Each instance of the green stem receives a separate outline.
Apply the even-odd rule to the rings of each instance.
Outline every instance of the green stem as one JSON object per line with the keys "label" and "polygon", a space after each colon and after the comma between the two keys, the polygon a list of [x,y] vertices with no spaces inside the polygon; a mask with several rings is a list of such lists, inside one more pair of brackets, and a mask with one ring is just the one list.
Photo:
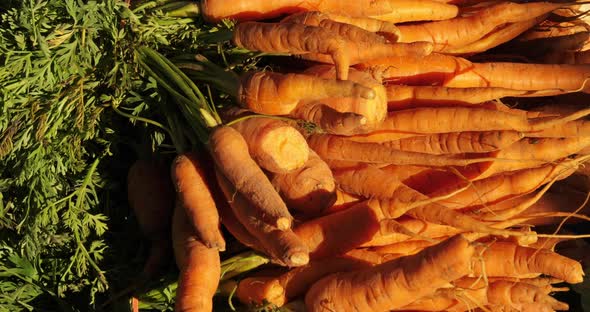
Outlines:
{"label": "green stem", "polygon": [[129,119],[141,121],[152,125],[157,127],[165,131],[168,135],[172,136],[170,129],[159,123],[150,119],[142,117],[129,114],[122,111],[118,109],[115,105],[111,105],[112,109],[118,114]]}

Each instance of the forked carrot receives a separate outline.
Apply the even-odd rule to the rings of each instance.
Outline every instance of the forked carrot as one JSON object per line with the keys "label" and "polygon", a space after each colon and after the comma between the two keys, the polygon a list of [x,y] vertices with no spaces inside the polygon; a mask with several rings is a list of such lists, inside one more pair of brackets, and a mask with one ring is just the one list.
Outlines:
{"label": "forked carrot", "polygon": [[257,218],[270,226],[280,229],[286,229],[290,228],[293,219],[286,206],[264,173],[248,153],[248,145],[238,131],[230,127],[225,126],[221,126],[212,130],[209,139],[209,144],[212,157],[225,178],[229,180],[232,186],[236,188],[237,192],[243,196],[252,203],[254,209],[258,211]]}
{"label": "forked carrot", "polygon": [[501,2],[496,4],[493,4],[472,15],[441,21],[437,21],[412,25],[405,25],[399,26],[400,32],[400,42],[406,42],[427,41],[435,44],[435,51],[446,52],[447,47],[458,47],[466,45],[480,39],[500,25],[513,22],[519,22],[523,20],[529,20],[548,13],[565,5],[560,3],[542,2],[527,3],[521,4],[509,2]]}
{"label": "forked carrot", "polygon": [[282,230],[274,226],[269,225],[258,219],[257,212],[253,204],[246,199],[241,193],[237,193],[228,179],[227,179],[217,170],[217,180],[222,190],[227,201],[230,205],[236,217],[244,226],[252,236],[256,237],[261,244],[268,253],[281,264],[289,266],[298,266],[305,265],[309,260],[309,253],[305,244],[295,235],[291,229]]}
{"label": "forked carrot", "polygon": [[[432,51],[432,45],[426,42],[401,44],[395,43],[369,43],[361,41],[354,41],[346,37],[333,33],[328,29],[321,27],[295,23],[273,23],[245,22],[237,25],[234,29],[232,40],[236,46],[255,51],[296,54],[305,57],[309,55],[326,56],[326,61],[336,65],[336,74],[338,79],[347,80],[348,74],[349,65],[360,63],[373,58],[411,54],[426,55]],[[267,38],[274,38],[272,41]]]}

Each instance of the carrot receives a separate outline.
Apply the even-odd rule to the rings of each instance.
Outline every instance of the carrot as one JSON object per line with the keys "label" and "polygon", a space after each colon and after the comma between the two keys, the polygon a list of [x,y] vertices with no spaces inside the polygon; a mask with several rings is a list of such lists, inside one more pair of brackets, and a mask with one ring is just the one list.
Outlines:
{"label": "carrot", "polygon": [[322,159],[345,160],[372,163],[389,163],[399,165],[449,166],[455,165],[460,166],[491,160],[491,158],[463,159],[459,157],[444,155],[434,155],[430,154],[395,150],[378,143],[367,143],[350,141],[345,138],[332,135],[318,134],[313,134],[308,137],[308,144]]}
{"label": "carrot", "polygon": [[393,22],[439,19],[451,18],[456,16],[458,10],[456,6],[432,1],[417,1],[383,0],[378,1],[364,0],[351,2],[314,0],[310,1],[300,1],[286,0],[271,2],[245,1],[229,7],[225,2],[217,0],[206,0],[201,3],[201,11],[206,20],[210,22],[218,22],[224,19],[232,19],[240,21],[267,19],[304,11],[316,11],[332,13],[346,16],[371,17],[389,20]]}
{"label": "carrot", "polygon": [[474,104],[478,104],[505,97],[536,96],[535,92],[530,91],[516,90],[501,88],[482,87],[472,88],[451,88],[439,86],[412,86],[391,84],[386,86],[388,106],[388,110],[401,110],[410,108],[425,107],[452,106],[471,106]]}
{"label": "carrot", "polygon": [[305,301],[308,311],[351,311],[356,309],[362,311],[386,311],[401,307],[429,293],[451,281],[465,275],[469,272],[470,260],[475,250],[462,236],[457,236],[444,242],[428,248],[417,254],[383,263],[367,269],[332,274],[315,283],[306,294]]}
{"label": "carrot", "polygon": [[545,14],[528,20],[526,20],[507,24],[499,27],[499,29],[494,30],[478,40],[459,47],[452,47],[446,48],[445,53],[453,55],[467,55],[484,52],[502,44],[508,42],[527,30],[546,19],[547,15]]}
{"label": "carrot", "polygon": [[[320,27],[294,23],[271,23],[245,22],[237,25],[234,29],[232,40],[236,46],[250,50],[266,52],[275,52],[295,54],[305,57],[308,53],[326,55],[331,63],[336,64],[336,74],[338,79],[347,80],[348,74],[349,65],[363,62],[372,58],[389,56],[413,54],[426,55],[432,51],[430,43],[419,43],[399,44],[356,42],[345,37],[334,34],[328,29]],[[278,40],[267,40],[267,38],[275,38]]]}
{"label": "carrot", "polygon": [[288,114],[294,110],[303,100],[312,101],[336,96],[341,97],[358,97],[370,99],[375,98],[375,93],[372,89],[350,81],[339,81],[319,78],[308,75],[298,74],[282,74],[265,71],[248,73],[242,76],[238,93],[238,99],[241,106],[254,112],[270,115],[281,115]]}
{"label": "carrot", "polygon": [[280,263],[289,266],[296,266],[305,265],[309,260],[309,254],[308,249],[304,243],[295,235],[291,229],[280,230],[279,228],[267,224],[260,220],[258,214],[253,204],[246,199],[242,194],[235,192],[230,182],[217,170],[217,180],[222,190],[236,217],[244,226],[252,236],[258,239],[264,249],[275,259]]}
{"label": "carrot", "polygon": [[[394,82],[399,84],[420,85],[437,85],[460,88],[481,87],[496,87],[519,90],[550,90],[561,89],[565,91],[576,91],[584,87],[590,73],[590,65],[572,65],[512,63],[500,62],[477,63],[471,62],[466,59],[437,53],[433,53],[427,56],[417,57],[390,57],[368,61],[355,67],[370,73],[377,79],[381,79],[386,82]],[[522,79],[522,73],[526,73],[527,79]],[[542,76],[544,79],[535,79]]]}
{"label": "carrot", "polygon": [[129,204],[135,214],[140,229],[144,237],[150,240],[151,247],[149,255],[142,272],[138,280],[139,282],[153,278],[166,264],[168,260],[167,255],[171,252],[170,247],[170,228],[173,210],[174,200],[174,188],[170,182],[168,169],[163,164],[155,160],[149,160],[139,159],[129,169],[127,177],[127,196]]}
{"label": "carrot", "polygon": [[225,178],[229,180],[232,186],[236,188],[237,192],[243,196],[252,203],[254,209],[258,211],[257,216],[262,222],[279,229],[286,229],[291,228],[292,218],[286,206],[266,176],[250,156],[248,152],[248,146],[243,137],[235,129],[225,126],[220,126],[212,130],[209,139],[209,144],[212,157]]}
{"label": "carrot", "polygon": [[272,276],[249,276],[240,280],[237,286],[235,293],[236,297],[243,303],[249,305],[261,305],[265,303],[272,303],[280,307],[285,303],[278,305],[278,304],[285,295],[285,291],[276,278]]}
{"label": "carrot", "polygon": [[567,305],[549,296],[545,290],[530,284],[515,281],[497,280],[484,285],[480,279],[472,281],[461,279],[460,287],[448,288],[440,288],[434,294],[420,299],[400,309],[407,310],[440,311],[466,311],[471,309],[475,305],[485,305],[494,307],[501,306],[508,306],[520,311],[525,304],[533,304],[549,305],[552,309],[563,310],[567,310]]}
{"label": "carrot", "polygon": [[584,273],[580,264],[576,261],[569,259],[551,251],[519,246],[515,244],[506,242],[497,242],[487,246],[483,246],[477,247],[477,254],[481,255],[481,259],[474,258],[473,263],[473,273],[476,277],[485,274],[488,276],[517,276],[532,273],[540,273],[552,276],[573,284],[582,282]]}
{"label": "carrot", "polygon": [[[590,75],[590,65],[546,64],[537,64],[515,63],[498,62],[494,63],[474,63],[473,71],[458,75],[446,81],[444,85],[450,87],[499,87],[522,90],[535,90],[562,89],[566,91],[576,91],[582,88],[583,93],[588,91],[585,85]],[[528,77],[543,77],[546,79],[519,79],[513,78],[520,75],[525,72]]]}
{"label": "carrot", "polygon": [[[566,122],[578,119],[590,113],[590,109],[584,109],[566,116],[535,118],[529,118],[521,114],[517,114],[483,108],[469,107],[439,107],[435,108],[423,108],[409,109],[391,112],[377,130],[385,131],[420,133],[426,134],[434,133],[473,131],[512,130],[522,132],[531,132],[538,131],[566,123]],[[430,120],[440,120],[435,124],[428,122]]]}
{"label": "carrot", "polygon": [[[349,80],[370,88],[375,92],[375,97],[370,99],[347,97],[343,97],[339,95],[332,96],[321,99],[320,102],[329,106],[341,112],[352,112],[366,117],[366,123],[365,128],[372,128],[384,120],[387,113],[387,101],[385,88],[380,81],[373,78],[367,73],[350,68],[348,75]],[[306,69],[303,73],[326,79],[336,79],[336,73],[333,66],[325,65],[318,65]]]}
{"label": "carrot", "polygon": [[189,223],[193,228],[202,243],[209,248],[216,248],[221,251],[225,251],[225,241],[219,228],[220,224],[218,211],[209,184],[214,182],[208,181],[203,166],[204,165],[198,154],[192,152],[180,155],[175,158],[172,167],[172,179],[177,193],[177,197],[179,201],[190,221]]}
{"label": "carrot", "polygon": [[340,36],[342,36],[350,40],[357,40],[372,43],[387,43],[386,38],[375,33],[378,31],[385,31],[389,32],[389,38],[394,39],[390,41],[394,43],[399,35],[399,31],[395,24],[370,18],[343,16],[313,11],[293,14],[281,20],[284,23],[296,23],[325,28]]}
{"label": "carrot", "polygon": [[382,255],[392,254],[411,255],[416,253],[422,250],[427,247],[434,245],[438,243],[436,240],[431,241],[421,240],[406,240],[408,241],[399,242],[383,246],[372,247],[369,249]]}
{"label": "carrot", "polygon": [[327,164],[314,152],[310,151],[308,160],[303,167],[284,174],[272,174],[270,178],[271,182],[285,201],[289,208],[301,212],[307,216],[314,216],[319,214],[333,204],[336,199],[335,186],[335,182],[331,171]]}
{"label": "carrot", "polygon": [[[499,130],[497,131],[484,131],[478,132],[472,131],[443,133],[412,137],[382,143],[391,148],[398,150],[439,155],[444,154],[473,153],[483,153],[506,149],[525,135],[517,131],[505,130]],[[503,158],[499,153],[496,157]]]}
{"label": "carrot", "polygon": [[496,304],[517,307],[522,304],[531,303],[545,304],[556,310],[567,310],[569,309],[568,305],[550,296],[543,289],[533,285],[519,282],[501,281],[495,281],[488,286],[487,295],[488,302],[491,304]]}
{"label": "carrot", "polygon": [[362,201],[361,197],[356,195],[345,192],[338,188],[336,188],[336,200],[333,205],[324,210],[324,216],[338,211],[347,209]]}
{"label": "carrot", "polygon": [[435,51],[446,52],[447,47],[458,47],[466,45],[480,39],[500,25],[513,22],[519,22],[523,20],[529,20],[548,13],[556,9],[564,6],[564,4],[547,2],[540,2],[521,4],[509,2],[501,2],[490,6],[472,15],[463,17],[459,17],[447,20],[411,25],[403,25],[399,26],[400,34],[399,42],[406,42],[427,41],[435,44]]}
{"label": "carrot", "polygon": [[360,246],[366,242],[371,240],[376,233],[380,230],[380,220],[374,211],[364,201],[352,207],[324,216],[304,222],[292,229],[298,237],[303,241],[310,251],[310,257],[314,260],[344,253]]}
{"label": "carrot", "polygon": [[531,132],[527,132],[526,135],[528,137],[550,137],[554,138],[569,137],[577,137],[584,136],[588,134],[590,130],[590,121],[586,120],[574,120],[563,124],[550,127],[542,130]]}
{"label": "carrot", "polygon": [[512,171],[529,168],[534,168],[539,166],[539,160],[550,163],[577,153],[584,148],[590,145],[590,137],[572,137],[570,138],[525,138],[497,152],[495,156],[500,159],[506,159],[521,160],[517,162],[493,162],[481,175],[477,177],[479,179],[509,171]]}
{"label": "carrot", "polygon": [[216,248],[209,248],[202,243],[197,237],[189,222],[186,214],[183,208],[178,205],[174,212],[172,227],[172,233],[174,252],[177,265],[180,271],[178,286],[176,292],[175,311],[213,311],[213,306],[212,299],[215,293],[219,283],[221,273],[221,269],[219,253]]}
{"label": "carrot", "polygon": [[[563,178],[575,171],[576,160],[563,161],[554,165],[550,164],[541,167],[529,169],[525,169],[490,177],[472,182],[472,186],[461,192],[446,199],[440,200],[439,203],[449,208],[454,209],[464,208],[478,205],[492,203],[530,192],[542,185],[551,181],[557,178]],[[447,189],[441,188],[429,194],[430,197],[438,197],[453,191],[458,187],[454,186]]]}
{"label": "carrot", "polygon": [[296,129],[283,121],[271,118],[259,117],[251,117],[232,124],[232,127],[238,131],[244,138],[248,145],[248,149],[251,156],[261,167],[269,171],[277,173],[285,173],[302,167],[308,159],[309,155],[309,149],[305,139]]}

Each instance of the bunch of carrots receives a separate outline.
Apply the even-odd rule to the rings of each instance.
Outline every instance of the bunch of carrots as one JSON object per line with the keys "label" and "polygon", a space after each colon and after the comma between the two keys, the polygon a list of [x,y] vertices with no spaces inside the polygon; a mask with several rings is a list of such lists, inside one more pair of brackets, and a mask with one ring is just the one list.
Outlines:
{"label": "bunch of carrots", "polygon": [[[130,181],[172,181],[174,193],[167,184],[130,183],[130,202],[156,250],[165,249],[170,240],[180,274],[176,297],[176,311],[212,311],[212,297],[230,288],[242,304],[282,306],[303,300],[304,311],[470,311],[544,311],[567,310],[569,306],[550,295],[568,289],[556,283],[582,283],[584,272],[581,262],[555,252],[556,243],[580,237],[556,233],[566,221],[588,221],[589,174],[584,164],[590,157],[590,107],[586,105],[590,65],[584,46],[590,32],[578,19],[582,13],[577,2],[436,1],[432,0],[288,1],[243,1],[244,6],[202,0],[201,12],[210,23],[229,18],[239,21],[233,31],[232,44],[248,50],[291,55],[308,65],[302,72],[253,71],[239,75],[219,67],[199,54],[191,63],[173,63],[147,47],[138,51],[142,66],[175,100],[165,111],[178,153],[169,173],[156,166],[130,172]],[[270,264],[220,283],[222,254],[232,243],[244,245],[269,259]],[[205,82],[233,98],[236,105],[219,109],[209,104],[191,78]],[[555,226],[555,233],[537,233],[534,226]],[[189,149],[182,141],[200,142],[202,150]],[[159,223],[142,222],[142,215],[152,214]],[[164,194],[165,201],[152,200],[144,194]],[[557,184],[567,186],[567,192],[553,192]],[[551,48],[539,54],[537,48],[549,44]],[[517,108],[509,103],[528,103]],[[135,191],[140,184],[148,189]]]}

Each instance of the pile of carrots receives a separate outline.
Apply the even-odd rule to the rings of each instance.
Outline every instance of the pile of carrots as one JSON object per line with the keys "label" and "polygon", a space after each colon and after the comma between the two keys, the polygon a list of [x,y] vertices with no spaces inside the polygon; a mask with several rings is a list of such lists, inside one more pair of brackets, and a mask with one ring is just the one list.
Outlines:
{"label": "pile of carrots", "polygon": [[[206,124],[208,152],[184,152],[172,162],[171,179],[176,192],[163,207],[172,213],[172,242],[180,273],[176,299],[176,311],[212,311],[212,299],[218,289],[234,288],[235,295],[243,304],[283,306],[303,299],[306,311],[468,311],[543,311],[568,310],[568,305],[553,298],[550,293],[568,290],[557,283],[582,283],[584,272],[580,259],[569,258],[554,251],[556,243],[578,237],[557,233],[565,221],[588,221],[586,193],[590,191],[590,177],[584,164],[590,157],[590,106],[578,103],[587,98],[590,62],[584,47],[590,33],[579,19],[581,12],[575,2],[536,2],[400,0],[320,1],[253,1],[244,7],[211,0],[201,3],[202,14],[212,23],[226,17],[238,20],[232,40],[236,46],[255,51],[290,54],[309,65],[303,72],[248,72],[222,88],[235,98],[236,106],[220,112],[219,121]],[[268,257],[273,264],[220,284],[220,253],[227,249],[228,234],[244,245]],[[131,198],[147,192],[129,192],[133,209],[141,211],[141,200]],[[538,233],[534,227],[558,225],[555,233]],[[554,192],[556,184],[567,186],[567,191]],[[261,21],[287,15],[277,23]],[[144,205],[160,204],[143,198]],[[543,54],[536,50],[550,43]],[[518,108],[505,103],[523,103]],[[551,106],[543,102],[551,96]]]}

